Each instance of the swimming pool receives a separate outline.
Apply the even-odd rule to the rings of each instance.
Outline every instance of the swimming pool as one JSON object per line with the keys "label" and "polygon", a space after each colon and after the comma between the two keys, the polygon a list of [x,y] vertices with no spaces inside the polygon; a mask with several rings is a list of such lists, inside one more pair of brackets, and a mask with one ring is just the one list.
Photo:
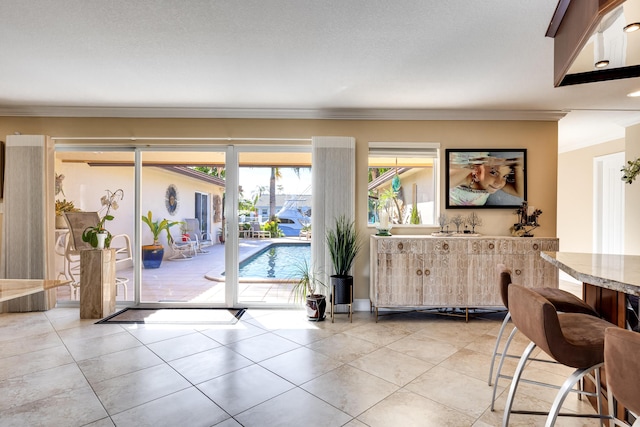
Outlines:
{"label": "swimming pool", "polygon": [[260,278],[291,279],[299,276],[299,265],[305,262],[310,263],[311,253],[310,244],[298,244],[274,243],[241,262],[239,268],[239,278]]}

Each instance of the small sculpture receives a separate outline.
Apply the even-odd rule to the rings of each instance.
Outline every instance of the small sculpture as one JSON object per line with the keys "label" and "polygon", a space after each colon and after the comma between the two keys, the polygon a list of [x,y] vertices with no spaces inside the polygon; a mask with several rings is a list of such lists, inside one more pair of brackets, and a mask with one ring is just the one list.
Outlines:
{"label": "small sculpture", "polygon": [[480,226],[482,225],[482,221],[478,214],[476,212],[472,212],[466,219],[465,221],[471,228],[471,233],[474,234],[476,233],[475,228]]}
{"label": "small sculpture", "polygon": [[444,233],[445,231],[444,229],[445,227],[449,222],[447,215],[443,213],[442,212],[439,216],[438,220],[440,227],[440,233]]}
{"label": "small sculpture", "polygon": [[516,210],[515,214],[518,215],[518,223],[514,224],[510,229],[512,235],[520,237],[533,237],[532,230],[539,227],[538,218],[542,213],[541,209],[537,209],[533,206],[529,206],[527,201],[524,201],[520,207]]}
{"label": "small sculpture", "polygon": [[460,233],[460,228],[465,222],[464,217],[463,219],[462,215],[456,215],[451,219],[451,223],[455,225],[456,227],[456,233]]}

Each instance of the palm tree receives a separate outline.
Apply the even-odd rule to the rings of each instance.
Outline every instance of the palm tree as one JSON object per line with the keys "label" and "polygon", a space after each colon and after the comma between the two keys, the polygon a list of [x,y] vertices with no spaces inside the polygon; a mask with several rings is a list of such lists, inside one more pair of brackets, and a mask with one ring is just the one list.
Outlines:
{"label": "palm tree", "polygon": [[[271,170],[270,182],[269,191],[269,199],[270,203],[269,216],[270,219],[276,216],[276,181],[282,178],[282,174],[281,169],[276,167],[272,167]],[[291,168],[299,179],[300,177],[300,167]]]}
{"label": "palm tree", "polygon": [[276,180],[282,178],[280,168],[275,167],[271,167],[271,172],[269,188],[269,219],[275,217],[276,211],[275,213],[276,205]]}
{"label": "palm tree", "polygon": [[266,190],[266,186],[256,186],[256,188],[252,193],[252,201],[253,209],[255,212],[258,219],[259,221],[260,219],[258,212],[257,205],[257,204],[259,200],[262,195]]}

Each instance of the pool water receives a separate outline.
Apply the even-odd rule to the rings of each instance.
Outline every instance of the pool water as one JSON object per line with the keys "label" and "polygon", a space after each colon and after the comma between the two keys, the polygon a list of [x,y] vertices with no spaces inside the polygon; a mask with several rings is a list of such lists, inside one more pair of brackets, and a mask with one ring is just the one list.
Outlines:
{"label": "pool water", "polygon": [[311,253],[310,244],[295,244],[278,243],[272,244],[240,263],[239,270],[239,278],[264,278],[291,279],[299,276],[299,266],[305,262],[310,263]]}

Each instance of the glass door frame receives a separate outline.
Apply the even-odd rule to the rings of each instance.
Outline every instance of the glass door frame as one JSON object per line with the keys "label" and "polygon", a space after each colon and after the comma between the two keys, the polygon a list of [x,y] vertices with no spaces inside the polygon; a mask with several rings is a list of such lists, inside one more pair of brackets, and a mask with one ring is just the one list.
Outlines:
{"label": "glass door frame", "polygon": [[[134,166],[136,165],[136,147],[129,145],[104,145],[104,143],[95,143],[85,142],[74,144],[58,142],[58,138],[54,138],[54,158],[58,152],[96,152],[100,153],[105,152],[118,152],[131,153],[133,158]],[[139,297],[138,286],[135,285],[136,271],[137,264],[140,262],[140,251],[137,242],[139,239],[139,222],[134,222],[134,232],[132,236],[132,245],[131,243],[134,273],[134,300],[121,301],[117,302],[119,306],[135,306],[139,301]],[[57,301],[57,304],[62,307],[79,307],[79,299],[75,300],[63,301]],[[135,197],[134,204],[134,215],[139,215],[139,202],[137,197]],[[136,172],[134,167],[134,183],[136,179],[135,176]],[[137,188],[134,184],[134,190],[137,194]],[[64,141],[69,138],[63,138]]]}
{"label": "glass door frame", "polygon": [[[298,140],[294,143],[285,144],[275,140],[273,145],[232,145],[228,147],[227,158],[227,166],[234,165],[227,169],[226,176],[227,180],[226,184],[227,188],[239,189],[239,174],[240,170],[239,159],[241,153],[270,153],[285,152],[312,153],[311,139],[307,140]],[[240,284],[238,279],[239,261],[239,234],[235,232],[231,233],[227,232],[227,241],[231,240],[232,244],[225,248],[226,271],[231,272],[229,276],[234,285],[232,291],[227,286],[226,297],[233,297],[232,306],[252,308],[292,308],[294,304],[272,304],[239,302],[238,292]],[[227,214],[226,230],[238,230],[239,223],[237,214],[239,199],[239,192],[235,190],[230,198],[227,193],[225,210]],[[230,174],[233,181],[229,182]]]}
{"label": "glass door frame", "polygon": [[[142,188],[142,157],[145,152],[212,152],[225,153],[225,194],[229,185],[228,179],[229,169],[229,163],[228,159],[229,151],[229,146],[225,144],[206,143],[204,144],[187,144],[183,145],[171,144],[148,144],[142,147],[138,146],[135,149],[135,212],[136,218],[141,218],[142,214],[141,201],[140,195]],[[149,301],[141,302],[142,272],[142,257],[141,253],[142,231],[142,221],[135,221],[135,261],[134,265],[135,299],[135,305],[142,307],[166,307],[170,305],[184,307],[233,307],[229,303],[230,293],[228,281],[225,281],[225,301],[220,303],[218,302],[199,302],[195,303],[185,302],[169,302]],[[225,246],[225,269],[228,268],[227,259],[230,250]]]}

